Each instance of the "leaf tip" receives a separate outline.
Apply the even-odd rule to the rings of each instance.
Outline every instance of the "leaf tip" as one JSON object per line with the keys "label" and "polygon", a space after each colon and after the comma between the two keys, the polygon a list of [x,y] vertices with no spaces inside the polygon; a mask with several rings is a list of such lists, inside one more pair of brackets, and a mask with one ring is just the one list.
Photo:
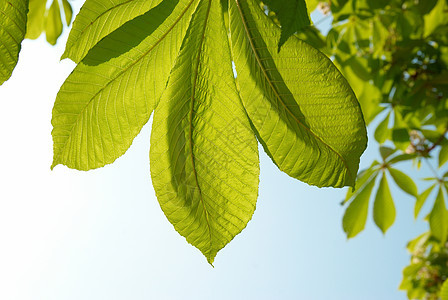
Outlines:
{"label": "leaf tip", "polygon": [[207,256],[207,262],[212,266],[210,267],[214,268],[214,265],[213,264],[215,256],[211,257],[213,256],[209,256],[208,258]]}
{"label": "leaf tip", "polygon": [[63,59],[69,58],[67,51],[66,49],[60,58],[60,61],[65,60]]}
{"label": "leaf tip", "polygon": [[60,164],[55,161],[54,160],[51,166],[50,167],[51,172],[54,168],[54,167],[58,165],[58,164]]}

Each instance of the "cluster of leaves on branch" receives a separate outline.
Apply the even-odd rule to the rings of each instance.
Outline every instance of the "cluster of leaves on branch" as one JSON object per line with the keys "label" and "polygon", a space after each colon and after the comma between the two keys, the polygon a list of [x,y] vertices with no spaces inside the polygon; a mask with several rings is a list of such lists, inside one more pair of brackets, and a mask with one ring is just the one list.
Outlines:
{"label": "cluster of leaves on branch", "polygon": [[[409,270],[417,268],[414,264],[404,271],[405,282],[402,286],[413,299],[437,299],[442,282],[446,279],[445,275],[438,277],[439,282],[429,289],[430,282],[423,278],[428,270],[446,269],[446,261],[432,260],[433,252],[446,251],[445,242],[448,235],[448,214],[444,196],[446,163],[448,159],[448,142],[446,138],[448,120],[448,0],[395,0],[389,1],[367,0],[335,0],[317,4],[321,10],[333,18],[331,30],[321,40],[326,44],[319,49],[330,56],[352,86],[360,102],[364,116],[379,145],[381,162],[375,161],[369,167],[358,174],[356,190],[349,190],[343,204],[347,205],[342,225],[348,237],[353,237],[364,229],[370,207],[373,206],[373,220],[384,234],[394,222],[396,214],[394,200],[389,188],[390,178],[403,191],[415,199],[414,217],[417,218],[424,204],[430,201],[431,210],[425,219],[429,222],[430,231],[426,235],[432,250],[423,253],[425,269],[409,275]],[[419,194],[415,182],[418,172],[411,172],[416,176],[399,169],[410,160],[416,169],[428,167],[434,172],[434,177],[425,179],[434,183],[428,188]],[[314,37],[306,41],[316,46],[323,45]],[[431,166],[438,161],[437,170]]]}
{"label": "cluster of leaves on branch", "polygon": [[[420,167],[421,161],[431,159],[434,155],[438,155],[439,167],[442,168],[448,159],[448,149],[446,136],[448,121],[448,4],[446,0],[423,1],[396,1],[342,0],[325,3],[333,18],[333,24],[325,39],[328,47],[323,51],[329,54],[351,84],[360,102],[367,123],[372,123],[375,138],[380,145],[380,152],[383,163],[374,162],[371,167],[359,173],[356,190],[348,192],[344,203],[349,203],[344,220],[344,228],[349,237],[354,236],[364,228],[365,218],[359,217],[366,215],[375,181],[380,181],[381,190],[376,193],[383,193],[387,177],[376,175],[389,173],[399,187],[416,198],[416,205],[420,207],[422,199],[418,194],[413,180],[402,172],[399,174],[392,164],[412,160]],[[374,219],[383,232],[393,223],[394,206],[392,201],[374,204]],[[354,209],[359,210],[355,215],[358,220],[354,220],[351,216]],[[384,212],[376,214],[377,209]]]}
{"label": "cluster of leaves on branch", "polygon": [[448,245],[445,241],[442,245],[439,241],[432,238],[430,232],[427,232],[410,241],[407,248],[411,254],[411,264],[403,270],[403,279],[400,285],[400,289],[407,291],[407,295],[409,299],[415,299],[436,300],[440,299],[444,300],[448,299]]}

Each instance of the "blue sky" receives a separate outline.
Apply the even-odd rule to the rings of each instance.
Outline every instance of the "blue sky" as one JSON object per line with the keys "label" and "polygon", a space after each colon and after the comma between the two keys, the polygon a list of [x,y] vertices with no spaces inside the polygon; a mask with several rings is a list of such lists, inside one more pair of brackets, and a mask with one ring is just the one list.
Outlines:
{"label": "blue sky", "polygon": [[[298,299],[314,300],[406,299],[405,293],[398,290],[402,268],[408,264],[409,258],[405,248],[406,242],[427,229],[427,223],[413,220],[413,199],[390,184],[397,208],[397,221],[385,236],[374,226],[370,213],[366,230],[348,242],[341,227],[343,209],[339,204],[346,190],[315,188],[291,178],[279,171],[261,149],[261,177],[258,204],[252,220],[244,231],[219,253],[212,268],[201,254],[178,234],[164,216],[155,197],[149,174],[149,146],[150,124],[146,125],[127,153],[113,164],[98,170],[81,172],[59,166],[50,172],[52,156],[51,111],[57,90],[75,65],[68,60],[59,62],[67,37],[66,32],[55,48],[47,45],[42,37],[35,41],[24,41],[19,63],[11,79],[0,87],[0,123],[2,142],[0,161],[2,179],[0,183],[0,299],[12,300],[183,299]],[[364,167],[377,157],[376,146],[370,145],[361,162]]]}

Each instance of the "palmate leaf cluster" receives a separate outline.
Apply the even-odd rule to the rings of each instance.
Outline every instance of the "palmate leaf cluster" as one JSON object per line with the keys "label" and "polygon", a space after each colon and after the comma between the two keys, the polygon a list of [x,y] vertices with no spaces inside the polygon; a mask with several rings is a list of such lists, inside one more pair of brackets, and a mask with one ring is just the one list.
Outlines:
{"label": "palmate leaf cluster", "polygon": [[[278,168],[291,176],[313,185],[341,187],[354,185],[360,157],[366,146],[366,130],[359,104],[350,86],[328,57],[293,35],[297,23],[287,23],[291,18],[272,1],[283,25],[282,30],[268,17],[255,0],[214,1],[210,0],[144,0],[106,2],[98,0],[87,0],[74,22],[63,57],[72,59],[78,64],[58,92],[53,111],[54,166],[61,164],[80,170],[97,168],[113,162],[129,148],[133,140],[154,111],[150,155],[151,176],[156,195],[163,211],[176,230],[203,253],[211,264],[217,252],[245,227],[254,212],[258,193],[259,169],[257,139]],[[296,1],[303,20],[309,19],[303,1]],[[236,78],[231,63],[235,64]]]}

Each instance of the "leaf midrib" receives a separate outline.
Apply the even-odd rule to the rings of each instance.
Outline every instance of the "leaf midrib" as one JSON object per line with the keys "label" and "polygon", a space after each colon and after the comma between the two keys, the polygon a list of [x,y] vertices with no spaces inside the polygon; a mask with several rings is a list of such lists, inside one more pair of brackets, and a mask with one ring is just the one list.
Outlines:
{"label": "leaf midrib", "polygon": [[211,230],[209,218],[209,213],[205,205],[203,197],[201,188],[199,184],[198,175],[196,169],[195,163],[195,159],[193,153],[193,117],[194,110],[195,94],[198,75],[200,60],[202,52],[202,47],[205,37],[205,33],[210,12],[211,6],[211,1],[217,1],[215,0],[209,0],[206,15],[204,22],[202,34],[196,59],[196,63],[193,82],[192,86],[190,111],[189,118],[189,131],[190,155],[191,161],[194,174],[196,185],[199,191],[200,199],[203,208],[209,233],[209,241],[210,249],[213,249]]}
{"label": "leaf midrib", "polygon": [[246,34],[248,37],[252,52],[254,53],[256,60],[263,74],[278,100],[291,117],[296,121],[298,125],[302,127],[307,131],[317,140],[321,142],[326,146],[340,158],[344,165],[349,176],[352,177],[351,173],[345,160],[339,153],[326,143],[319,137],[315,134],[297,118],[294,115],[288,108],[283,101],[279,93],[273,84],[267,73],[257,52],[250,33],[242,10],[240,4],[240,0],[235,0],[241,17],[242,22],[244,26]]}
{"label": "leaf midrib", "polygon": [[[195,0],[191,0],[189,4],[185,8],[180,15],[175,21],[172,26],[168,29],[156,43],[145,52],[137,59],[124,69],[117,73],[117,75],[108,82],[97,92],[96,92],[86,104],[79,114],[77,118],[73,124],[74,124],[71,129],[67,139],[62,148],[61,146],[61,151],[59,152],[58,159],[62,154],[69,140],[72,135],[73,130],[78,122],[80,117],[93,100],[109,85],[113,82],[124,73],[128,71],[132,67],[142,60],[145,57],[165,38],[173,29],[184,16],[186,12],[190,7]],[[56,167],[56,160],[55,158],[52,168]]]}

